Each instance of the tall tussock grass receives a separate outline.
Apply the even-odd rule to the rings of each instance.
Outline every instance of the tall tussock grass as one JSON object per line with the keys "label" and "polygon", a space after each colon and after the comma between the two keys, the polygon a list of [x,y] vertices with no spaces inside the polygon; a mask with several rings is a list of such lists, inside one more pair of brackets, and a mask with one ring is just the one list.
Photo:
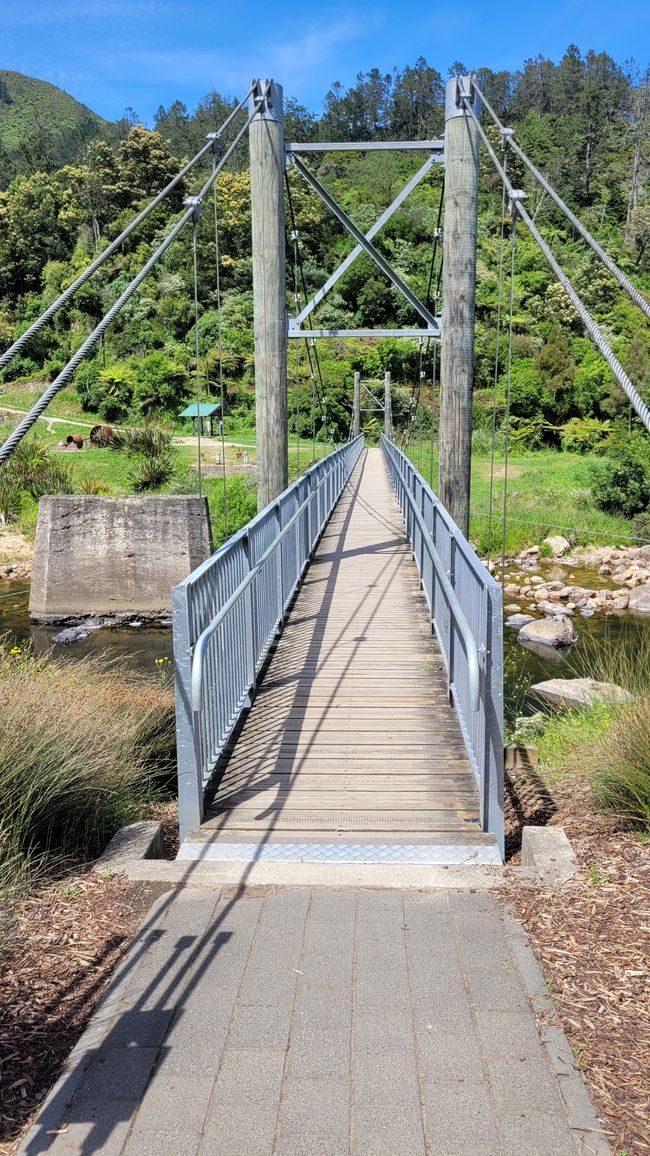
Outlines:
{"label": "tall tussock grass", "polygon": [[589,779],[596,798],[604,809],[614,812],[631,825],[650,831],[650,691],[644,691],[632,702],[616,708],[609,729],[585,752],[581,752],[586,764],[590,766]]}
{"label": "tall tussock grass", "polygon": [[173,693],[163,684],[127,676],[120,668],[106,666],[100,658],[62,665],[20,650],[0,640],[0,897],[27,884],[38,872],[56,870],[65,863],[95,856],[119,826],[140,817],[146,804],[162,796],[173,780],[175,753]]}

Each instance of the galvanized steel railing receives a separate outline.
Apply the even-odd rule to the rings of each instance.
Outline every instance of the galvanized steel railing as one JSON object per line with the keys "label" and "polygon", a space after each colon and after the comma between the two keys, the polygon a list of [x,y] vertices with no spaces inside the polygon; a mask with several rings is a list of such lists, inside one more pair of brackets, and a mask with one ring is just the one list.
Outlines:
{"label": "galvanized steel railing", "polygon": [[480,792],[480,812],[483,829],[494,834],[502,855],[504,851],[503,813],[503,637],[501,588],[483,564],[426,481],[393,442],[382,435],[382,450],[401,510],[447,672],[450,696],[457,712],[465,744]]}
{"label": "galvanized steel railing", "polygon": [[258,674],[322,532],[364,446],[361,435],[312,467],[173,590],[173,615],[180,825],[181,838],[201,823],[205,788],[234,728],[254,694]]}

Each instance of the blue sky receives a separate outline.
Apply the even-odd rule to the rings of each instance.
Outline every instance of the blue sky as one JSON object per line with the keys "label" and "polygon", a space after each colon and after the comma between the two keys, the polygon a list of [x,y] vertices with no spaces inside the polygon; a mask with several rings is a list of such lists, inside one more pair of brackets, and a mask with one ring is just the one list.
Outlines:
{"label": "blue sky", "polygon": [[607,51],[620,62],[632,56],[644,67],[650,60],[650,4],[645,0],[628,0],[614,8],[603,0],[520,0],[519,4],[445,3],[439,6],[380,0],[360,4],[338,3],[287,6],[254,0],[67,0],[0,0],[0,66],[54,82],[110,120],[120,116],[128,105],[134,108],[144,122],[149,124],[157,107],[179,97],[191,108],[211,87],[228,94],[243,94],[252,76],[274,76],[292,96],[319,113],[327,87],[336,79],[348,86],[359,71],[376,66],[387,72],[413,62],[421,54],[445,75],[451,62],[459,59],[469,67],[518,68],[526,57],[542,53],[557,59],[569,43]]}

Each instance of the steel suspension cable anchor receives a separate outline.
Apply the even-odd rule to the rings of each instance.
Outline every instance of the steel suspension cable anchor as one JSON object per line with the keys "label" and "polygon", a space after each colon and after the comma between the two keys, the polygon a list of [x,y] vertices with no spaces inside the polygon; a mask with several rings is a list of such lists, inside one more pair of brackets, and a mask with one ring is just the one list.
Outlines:
{"label": "steel suspension cable anchor", "polygon": [[[160,192],[97,257],[57,298],[31,326],[0,356],[0,369],[7,365],[25,346],[32,336],[36,335],[58,311],[90,278],[148,216],[207,154],[212,146],[207,142],[199,151]],[[219,130],[223,132],[238,112],[242,109],[252,92],[252,87],[243,99],[239,101]]]}
{"label": "steel suspension cable anchor", "polygon": [[631,299],[650,320],[650,304],[588,230],[555,190],[547,179],[528,157],[514,137],[514,130],[504,126],[476,83],[472,80],[472,85],[500,132],[504,141],[520,159],[532,175],[560,209],[626,292]]}

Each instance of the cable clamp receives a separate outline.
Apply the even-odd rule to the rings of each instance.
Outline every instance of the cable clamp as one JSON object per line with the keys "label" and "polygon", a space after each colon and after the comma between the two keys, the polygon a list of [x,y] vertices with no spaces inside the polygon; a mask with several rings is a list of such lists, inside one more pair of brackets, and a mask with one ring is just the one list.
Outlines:
{"label": "cable clamp", "polygon": [[192,222],[195,226],[199,223],[201,216],[201,199],[197,196],[189,196],[184,199],[183,204],[192,210]]}
{"label": "cable clamp", "polygon": [[525,201],[527,195],[523,190],[513,189],[510,194],[509,199],[509,212],[513,217],[516,213],[516,205]]}
{"label": "cable clamp", "polygon": [[296,229],[292,229],[290,235],[290,239],[294,242],[298,240],[299,234],[298,230]]}
{"label": "cable clamp", "polygon": [[501,139],[504,150],[514,137],[514,129],[510,127],[503,127],[500,131]]}
{"label": "cable clamp", "polygon": [[211,143],[211,150],[214,157],[217,158],[221,152],[222,140],[219,132],[211,132],[206,135],[206,140]]}

